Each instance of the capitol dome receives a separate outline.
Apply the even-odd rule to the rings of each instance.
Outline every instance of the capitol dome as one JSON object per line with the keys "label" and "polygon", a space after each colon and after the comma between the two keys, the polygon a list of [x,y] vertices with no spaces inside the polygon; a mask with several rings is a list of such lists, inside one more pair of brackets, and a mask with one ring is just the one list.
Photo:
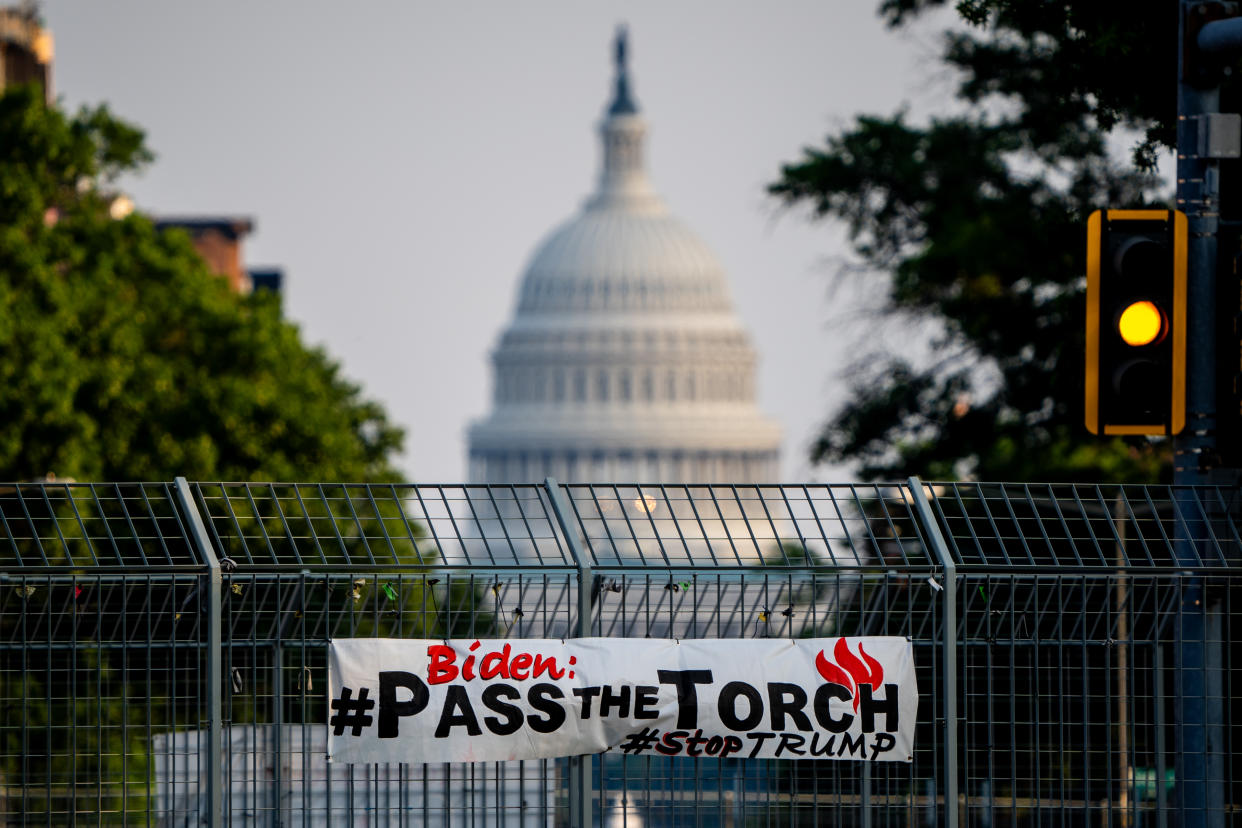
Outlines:
{"label": "capitol dome", "polygon": [[624,33],[617,38],[615,89],[599,129],[604,153],[598,185],[576,216],[551,232],[537,247],[522,278],[513,318],[493,352],[493,411],[469,429],[470,475],[475,482],[533,482],[550,475],[564,482],[771,482],[776,478],[781,429],[755,405],[756,351],[733,309],[725,272],[706,244],[670,212],[647,178],[643,157],[646,125],[630,92]]}

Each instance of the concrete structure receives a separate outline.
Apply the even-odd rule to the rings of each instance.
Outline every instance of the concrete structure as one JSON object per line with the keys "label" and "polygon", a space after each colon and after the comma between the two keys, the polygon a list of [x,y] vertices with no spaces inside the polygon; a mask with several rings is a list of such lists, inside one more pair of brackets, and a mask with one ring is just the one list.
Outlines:
{"label": "concrete structure", "polygon": [[647,179],[643,155],[647,126],[630,91],[624,31],[617,36],[615,89],[600,127],[603,155],[598,187],[577,215],[554,231],[538,246],[521,281],[515,314],[493,353],[494,387],[492,412],[469,430],[469,476],[474,482],[531,482],[550,475],[565,482],[769,482],[777,478],[780,428],[758,410],[755,400],[756,353],[734,310],[722,266],[699,238],[670,213]]}
{"label": "concrete structure", "polygon": [[197,251],[212,271],[226,279],[232,292],[246,295],[256,289],[280,292],[284,274],[279,268],[245,269],[242,249],[244,239],[254,231],[254,221],[248,217],[210,216],[166,217],[158,220],[156,225],[162,229],[177,228],[187,232]]}
{"label": "concrete structure", "polygon": [[49,102],[54,99],[53,78],[52,74],[54,51],[52,32],[42,26],[35,3],[26,2],[17,7],[0,8],[0,90],[10,86],[27,83],[35,83],[42,87]]}

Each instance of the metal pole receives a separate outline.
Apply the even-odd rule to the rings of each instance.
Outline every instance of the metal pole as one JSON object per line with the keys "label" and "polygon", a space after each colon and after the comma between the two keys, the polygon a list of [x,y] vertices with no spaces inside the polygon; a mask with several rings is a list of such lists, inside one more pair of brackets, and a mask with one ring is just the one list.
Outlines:
{"label": "metal pole", "polygon": [[207,631],[207,717],[208,721],[206,818],[204,824],[212,828],[220,828],[224,825],[222,767],[223,763],[222,698],[222,629],[221,618],[222,596],[222,577],[220,565],[185,477],[176,477],[175,484],[178,502],[198,551],[208,570],[206,575]]}
{"label": "metal pole", "polygon": [[1194,57],[1185,54],[1185,28],[1207,11],[1207,5],[1198,0],[1181,0],[1179,35],[1179,70],[1177,140],[1177,206],[1186,213],[1189,232],[1187,274],[1186,428],[1175,440],[1174,482],[1177,486],[1209,483],[1208,467],[1199,461],[1210,456],[1216,448],[1215,329],[1217,234],[1219,227],[1219,161],[1199,154],[1197,116],[1219,112],[1219,87],[1199,88],[1187,72]]}
{"label": "metal pole", "polygon": [[1197,40],[1198,48],[1204,52],[1216,54],[1235,52],[1242,48],[1242,18],[1234,18],[1215,21],[1205,26],[1200,30]]}
{"label": "metal pole", "polygon": [[1125,503],[1123,495],[1119,492],[1115,500],[1113,519],[1118,542],[1116,548],[1116,562],[1117,568],[1115,585],[1117,658],[1116,670],[1118,719],[1116,740],[1120,783],[1119,810],[1119,820],[1122,828],[1129,828],[1135,819],[1131,796],[1133,785],[1129,746],[1129,685],[1128,681],[1129,609],[1129,593],[1125,567],[1127,562],[1126,551],[1126,536]]}
{"label": "metal pole", "polygon": [[861,828],[873,828],[873,823],[871,802],[872,786],[872,765],[869,761],[862,766],[860,799],[861,807]]}
{"label": "metal pole", "polygon": [[[579,537],[562,496],[561,488],[553,478],[549,477],[544,482],[545,490],[561,531],[578,568],[578,637],[590,637],[592,629],[594,594],[594,574],[589,559],[582,548]],[[574,828],[584,828],[592,822],[592,801],[593,797],[591,773],[592,757],[588,755],[578,755],[569,758],[569,793],[570,807],[569,824]]]}
{"label": "metal pole", "polygon": [[[1191,567],[1203,559],[1195,544],[1207,536],[1206,519],[1190,486],[1208,484],[1216,445],[1216,331],[1215,318],[1217,247],[1219,223],[1219,162],[1199,154],[1197,116],[1219,112],[1219,88],[1196,86],[1197,54],[1186,54],[1186,37],[1210,9],[1202,0],[1180,0],[1178,41],[1177,206],[1186,213],[1189,230],[1187,276],[1186,429],[1174,439],[1174,497],[1180,514],[1173,552],[1180,563]],[[1220,645],[1207,639],[1207,609],[1202,575],[1187,575],[1174,633],[1174,667],[1179,677],[1175,694],[1175,722],[1181,745],[1176,754],[1177,801],[1186,828],[1214,828],[1224,825],[1224,782],[1210,771],[1209,755],[1218,754],[1223,745],[1220,722],[1209,722],[1206,713],[1209,662],[1217,661],[1206,650]]]}
{"label": "metal pole", "polygon": [[956,655],[957,649],[956,564],[941,533],[920,479],[913,475],[907,482],[915,508],[915,514],[922,529],[923,537],[939,560],[944,570],[942,668],[944,684],[944,790],[945,814],[941,824],[947,826],[959,825],[958,802],[958,749],[957,674]]}
{"label": "metal pole", "polygon": [[1154,655],[1155,735],[1154,743],[1156,784],[1156,828],[1168,828],[1168,808],[1166,786],[1167,769],[1165,758],[1166,752],[1164,707],[1165,703],[1164,692],[1164,670],[1162,646],[1158,636],[1155,646]]}

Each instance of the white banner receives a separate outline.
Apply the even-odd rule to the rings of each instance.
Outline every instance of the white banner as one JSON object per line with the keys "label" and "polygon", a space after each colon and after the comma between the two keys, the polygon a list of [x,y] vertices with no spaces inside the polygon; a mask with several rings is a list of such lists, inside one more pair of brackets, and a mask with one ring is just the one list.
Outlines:
{"label": "white banner", "polygon": [[343,763],[481,761],[546,758],[603,752],[720,758],[844,759],[911,762],[918,701],[911,642],[895,637],[798,639],[735,639],[667,640],[610,638],[440,641],[385,639],[343,639],[330,642],[328,752],[331,761]]}

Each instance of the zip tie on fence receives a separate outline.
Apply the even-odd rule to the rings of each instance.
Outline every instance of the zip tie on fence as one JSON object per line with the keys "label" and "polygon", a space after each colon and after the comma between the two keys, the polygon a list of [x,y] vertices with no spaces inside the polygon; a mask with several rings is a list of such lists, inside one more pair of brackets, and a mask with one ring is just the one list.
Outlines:
{"label": "zip tie on fence", "polygon": [[312,669],[308,666],[304,666],[299,675],[298,690],[303,690],[308,693],[313,692],[312,675]]}
{"label": "zip tie on fence", "polygon": [[929,575],[926,580],[929,585],[937,592],[943,591],[943,586],[939,582],[935,580],[934,576]]}
{"label": "zip tie on fence", "polygon": [[234,582],[230,584],[232,593],[239,596],[243,595],[243,585],[238,582]]}
{"label": "zip tie on fence", "polygon": [[231,667],[231,685],[234,693],[242,693],[244,689],[244,685],[242,673],[238,667]]}
{"label": "zip tie on fence", "polygon": [[382,587],[385,594],[391,601],[398,601],[398,595],[396,591],[390,583],[385,582]]}
{"label": "zip tie on fence", "polygon": [[175,615],[175,620],[180,618],[182,614],[187,608],[198,593],[199,586],[198,588],[197,582],[187,593],[185,597],[182,601]]}

